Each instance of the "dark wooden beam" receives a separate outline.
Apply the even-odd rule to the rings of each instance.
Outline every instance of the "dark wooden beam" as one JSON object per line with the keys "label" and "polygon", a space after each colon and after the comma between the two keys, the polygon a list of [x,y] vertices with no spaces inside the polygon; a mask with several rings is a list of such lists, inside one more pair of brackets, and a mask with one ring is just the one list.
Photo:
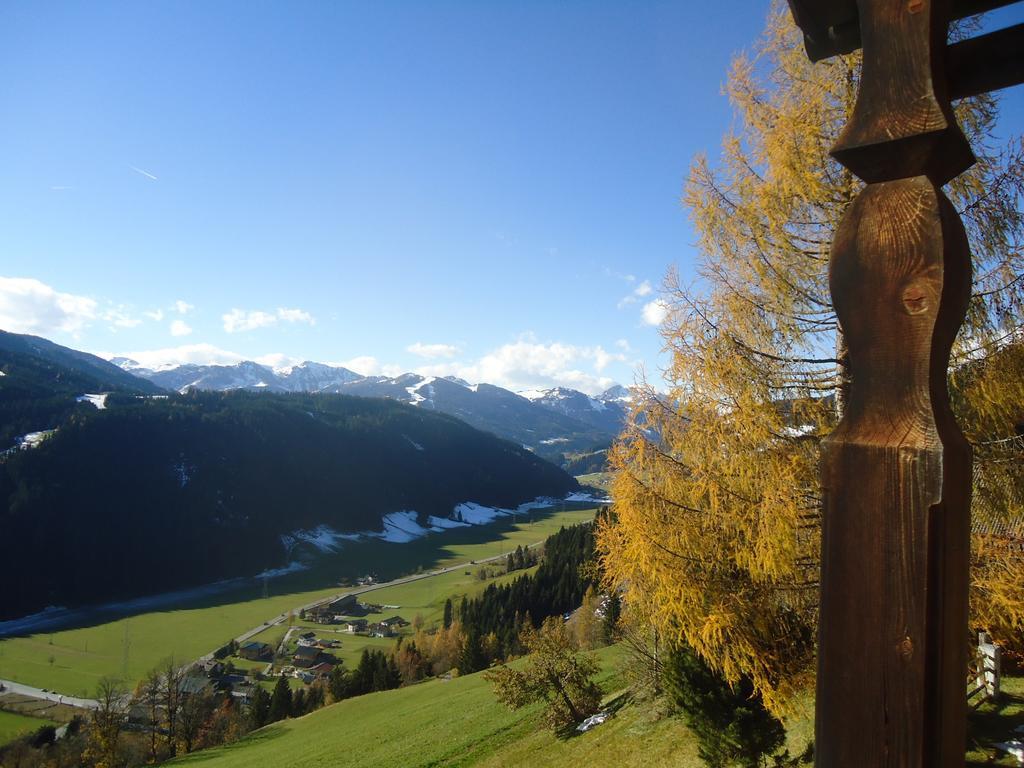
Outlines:
{"label": "dark wooden beam", "polygon": [[[805,49],[811,61],[817,61],[837,55],[849,53],[860,48],[862,44],[858,6],[856,0],[788,0],[794,19],[804,34]],[[950,19],[954,20],[981,14],[1012,4],[1020,0],[953,0]]]}
{"label": "dark wooden beam", "polygon": [[958,99],[1024,83],[1024,23],[950,45],[946,54],[946,67],[949,91],[951,99]]}

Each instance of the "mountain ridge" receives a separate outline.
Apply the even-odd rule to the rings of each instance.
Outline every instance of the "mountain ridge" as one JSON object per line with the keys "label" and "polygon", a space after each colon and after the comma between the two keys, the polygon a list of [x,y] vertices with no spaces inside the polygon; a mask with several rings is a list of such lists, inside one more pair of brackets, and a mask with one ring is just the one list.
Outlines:
{"label": "mountain ridge", "polygon": [[471,384],[455,376],[435,377],[408,372],[397,376],[363,376],[344,367],[306,361],[293,366],[273,367],[248,360],[231,365],[184,365],[151,369],[125,358],[113,358],[113,362],[127,372],[170,390],[185,392],[192,389],[211,391],[252,390],[256,391],[355,395],[365,397],[382,397],[457,416],[473,426],[514,441],[546,457],[554,459],[568,452],[586,450],[609,443],[619,432],[627,416],[631,395],[627,388],[617,385],[595,396],[564,387],[517,392],[488,383]]}

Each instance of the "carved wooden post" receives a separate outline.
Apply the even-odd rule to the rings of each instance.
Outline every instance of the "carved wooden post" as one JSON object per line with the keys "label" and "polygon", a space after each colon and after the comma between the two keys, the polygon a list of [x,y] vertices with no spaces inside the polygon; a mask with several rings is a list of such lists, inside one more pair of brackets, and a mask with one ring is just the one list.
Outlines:
{"label": "carved wooden post", "polygon": [[844,418],[825,443],[822,471],[824,511],[816,730],[818,768],[947,767],[964,765],[968,628],[970,449],[951,416],[946,381],[950,348],[964,317],[971,284],[970,256],[964,227],[940,187],[973,163],[973,156],[952,114],[946,89],[945,56],[949,6],[928,0],[858,0],[860,36],[864,54],[861,86],[854,112],[832,155],[868,184],[844,216],[835,237],[830,265],[830,288],[848,347],[852,382]]}
{"label": "carved wooden post", "polygon": [[963,766],[965,748],[970,479],[971,452],[951,415],[945,379],[951,345],[963,320],[971,284],[971,260],[963,225],[940,187],[975,162],[953,115],[950,100],[1024,83],[1024,23],[947,45],[948,22],[1024,0],[787,0],[813,62],[863,47],[863,69],[856,107],[831,154],[868,184],[847,212],[836,233],[830,265],[830,288],[847,345],[852,383],[844,418],[824,445],[822,472],[824,496],[816,745],[818,768],[935,767]]}

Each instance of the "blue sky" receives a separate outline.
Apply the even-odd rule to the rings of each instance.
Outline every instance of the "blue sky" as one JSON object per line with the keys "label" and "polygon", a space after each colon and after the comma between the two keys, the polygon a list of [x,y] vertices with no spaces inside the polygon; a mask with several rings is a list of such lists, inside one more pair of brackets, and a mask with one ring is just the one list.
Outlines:
{"label": "blue sky", "polygon": [[[755,41],[768,7],[767,2],[467,2],[260,2],[6,3],[0,13],[0,286],[0,326],[99,353],[132,355],[144,363],[314,360],[347,364],[363,373],[450,372],[515,388],[564,384],[594,392],[613,381],[630,384],[639,365],[655,376],[662,360],[653,302],[668,267],[691,274],[694,239],[678,199],[689,161],[700,150],[715,154],[732,117],[721,90],[731,55]],[[1007,95],[1010,111],[1020,118],[1020,93]]]}

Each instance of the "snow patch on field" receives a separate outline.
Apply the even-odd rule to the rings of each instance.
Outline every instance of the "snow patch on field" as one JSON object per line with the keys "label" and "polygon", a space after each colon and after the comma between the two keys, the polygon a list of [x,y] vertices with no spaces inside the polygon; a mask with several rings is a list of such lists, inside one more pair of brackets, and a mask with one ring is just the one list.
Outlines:
{"label": "snow patch on field", "polygon": [[353,535],[357,540],[360,534],[342,534],[326,525],[320,525],[313,529],[293,531],[280,537],[282,544],[287,552],[299,544],[307,544],[324,553],[336,552],[340,549],[341,545],[339,540],[346,539],[352,540]]}
{"label": "snow patch on field", "polygon": [[423,446],[415,441],[407,435],[403,435],[408,442],[418,451],[423,451],[425,450]]}
{"label": "snow patch on field", "polygon": [[298,561],[292,561],[286,567],[265,570],[256,575],[255,578],[260,579],[270,579],[309,569],[308,565]]}
{"label": "snow patch on field", "polygon": [[448,518],[442,518],[431,515],[428,519],[428,523],[432,531],[439,532],[448,529],[463,527],[470,527],[469,523],[459,521]]}
{"label": "snow patch on field", "polygon": [[417,521],[417,513],[413,511],[401,511],[385,515],[382,521],[384,529],[383,534],[374,534],[385,541],[395,543],[406,543],[426,535],[431,531],[419,525]]}
{"label": "snow patch on field", "polygon": [[76,402],[81,403],[89,403],[95,406],[97,409],[102,410],[106,408],[107,393],[101,393],[99,394],[84,394],[76,397]]}
{"label": "snow patch on field", "polygon": [[54,429],[28,433],[16,439],[16,444],[18,448],[25,449],[29,449],[37,447],[57,431]]}
{"label": "snow patch on field", "polygon": [[481,525],[489,523],[501,516],[506,516],[512,514],[510,510],[499,508],[486,506],[473,502],[466,502],[456,506],[453,513],[454,519],[473,525]]}
{"label": "snow patch on field", "polygon": [[577,502],[608,503],[609,499],[606,497],[599,497],[592,494],[581,492],[575,492],[565,496],[565,501],[570,502]]}

